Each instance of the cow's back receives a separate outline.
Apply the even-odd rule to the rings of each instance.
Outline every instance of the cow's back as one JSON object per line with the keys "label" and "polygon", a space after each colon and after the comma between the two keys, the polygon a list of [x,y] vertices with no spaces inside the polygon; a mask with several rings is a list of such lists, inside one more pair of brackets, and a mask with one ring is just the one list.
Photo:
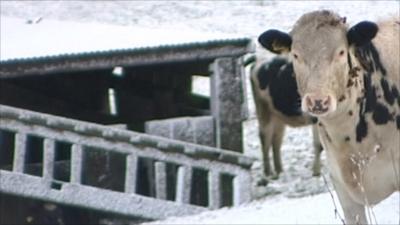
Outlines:
{"label": "cow's back", "polygon": [[379,30],[376,36],[372,42],[376,47],[378,51],[383,64],[387,71],[388,79],[392,80],[395,85],[399,88],[400,84],[400,23],[400,18],[394,18],[378,23]]}
{"label": "cow's back", "polygon": [[[253,91],[253,95],[255,99],[255,104],[264,104],[275,117],[290,126],[295,127],[307,125],[311,123],[311,118],[303,113],[300,106],[300,97],[298,92],[292,64],[284,57],[276,57],[269,61],[265,59],[257,58],[255,64],[251,70],[251,79]],[[262,115],[265,116],[272,116],[270,115]]]}

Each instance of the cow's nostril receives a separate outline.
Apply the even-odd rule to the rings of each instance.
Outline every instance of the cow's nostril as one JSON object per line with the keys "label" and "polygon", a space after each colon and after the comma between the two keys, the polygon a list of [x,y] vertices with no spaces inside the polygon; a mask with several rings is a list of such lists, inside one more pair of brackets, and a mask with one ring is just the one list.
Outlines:
{"label": "cow's nostril", "polygon": [[327,95],[307,95],[309,94],[305,95],[303,100],[302,103],[302,109],[311,113],[315,115],[321,115],[327,112],[332,109],[333,105],[333,100],[331,96]]}
{"label": "cow's nostril", "polygon": [[313,102],[309,96],[306,96],[306,102],[308,107],[312,108],[314,106]]}
{"label": "cow's nostril", "polygon": [[315,100],[315,107],[314,108],[318,110],[322,109],[323,108],[322,101],[323,100]]}
{"label": "cow's nostril", "polygon": [[331,98],[332,97],[328,96],[324,99],[323,104],[323,106],[329,106],[331,99]]}

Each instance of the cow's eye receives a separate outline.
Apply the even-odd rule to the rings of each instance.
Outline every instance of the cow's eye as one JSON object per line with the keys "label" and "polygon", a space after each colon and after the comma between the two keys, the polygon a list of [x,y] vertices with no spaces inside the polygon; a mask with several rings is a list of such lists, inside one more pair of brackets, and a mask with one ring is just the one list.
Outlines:
{"label": "cow's eye", "polygon": [[343,56],[345,53],[344,49],[343,51],[342,49],[339,53],[339,56]]}
{"label": "cow's eye", "polygon": [[296,59],[298,59],[298,55],[297,54],[293,54],[293,57]]}

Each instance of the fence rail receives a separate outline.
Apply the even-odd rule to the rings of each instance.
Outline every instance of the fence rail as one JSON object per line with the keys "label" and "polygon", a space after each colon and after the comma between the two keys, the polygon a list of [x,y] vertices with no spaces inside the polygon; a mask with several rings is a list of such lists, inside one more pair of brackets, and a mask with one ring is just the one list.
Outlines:
{"label": "fence rail", "polygon": [[[8,151],[12,151],[12,156],[8,161],[9,165],[0,165],[0,192],[18,195],[105,211],[151,219],[156,219],[191,214],[222,207],[225,202],[232,202],[232,206],[251,201],[251,178],[249,170],[254,160],[237,153],[218,149],[149,135],[35,112],[0,105],[0,132],[11,134],[13,143],[7,146],[3,146],[0,138],[0,157],[7,158],[1,155]],[[103,154],[107,167],[110,161],[115,161],[114,167],[123,168],[123,174],[116,177],[113,168],[103,168],[107,171],[113,171],[110,184],[119,186],[110,188],[104,185],[100,185],[102,177],[98,176],[93,182],[99,161],[89,162],[92,154]],[[193,175],[195,170],[205,172],[206,176],[205,181],[206,204],[196,204],[193,198],[193,190],[197,187]],[[69,146],[69,154],[64,158],[68,163],[68,176],[62,179],[58,178],[58,164],[60,152],[60,143]],[[147,174],[154,173],[153,180],[148,182],[150,187],[153,183],[155,193],[144,195],[140,190],[142,185],[140,176],[144,167]],[[227,197],[224,188],[226,184],[223,178],[228,176],[232,178],[228,186],[232,186],[231,195]],[[41,169],[41,173],[28,172],[33,163],[37,163]],[[35,154],[42,156],[39,161],[29,162],[29,157]],[[176,179],[173,183],[169,178],[171,172]],[[38,147],[31,147],[34,141],[39,142]],[[143,165],[139,166],[143,160],[147,160]],[[119,157],[112,157],[114,153]]]}

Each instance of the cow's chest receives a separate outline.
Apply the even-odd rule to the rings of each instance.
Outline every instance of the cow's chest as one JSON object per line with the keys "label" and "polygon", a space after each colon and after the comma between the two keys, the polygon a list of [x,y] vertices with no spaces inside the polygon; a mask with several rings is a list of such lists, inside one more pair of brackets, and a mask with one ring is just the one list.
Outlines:
{"label": "cow's chest", "polygon": [[[354,135],[347,135],[345,130],[339,130],[339,132],[329,134],[326,129],[320,129],[321,139],[327,153],[328,165],[331,175],[334,180],[345,188],[353,199],[360,203],[365,203],[366,198],[371,205],[386,197],[396,189],[399,178],[398,172],[400,158],[399,154],[399,150],[393,147],[397,145],[390,140],[400,139],[399,132],[387,133],[390,128],[382,126],[370,130],[368,137],[361,142],[356,141]],[[378,136],[383,133],[384,135]]]}

